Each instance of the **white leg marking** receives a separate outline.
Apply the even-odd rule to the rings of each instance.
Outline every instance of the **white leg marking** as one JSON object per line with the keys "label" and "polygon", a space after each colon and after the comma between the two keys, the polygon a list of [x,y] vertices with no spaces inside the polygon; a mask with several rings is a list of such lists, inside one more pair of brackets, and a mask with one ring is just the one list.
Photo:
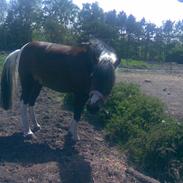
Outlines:
{"label": "white leg marking", "polygon": [[29,122],[28,117],[27,109],[27,105],[24,104],[22,100],[21,102],[21,119],[23,132],[24,136],[31,135],[33,135],[33,132],[31,131]]}
{"label": "white leg marking", "polygon": [[29,109],[30,120],[32,121],[34,128],[35,131],[37,131],[41,129],[41,127],[39,123],[38,123],[35,115],[34,108],[33,106],[30,106]]}
{"label": "white leg marking", "polygon": [[78,122],[73,119],[71,122],[70,126],[69,131],[71,134],[74,141],[80,140],[79,139],[79,137],[77,133],[77,126],[78,124],[76,123]]}

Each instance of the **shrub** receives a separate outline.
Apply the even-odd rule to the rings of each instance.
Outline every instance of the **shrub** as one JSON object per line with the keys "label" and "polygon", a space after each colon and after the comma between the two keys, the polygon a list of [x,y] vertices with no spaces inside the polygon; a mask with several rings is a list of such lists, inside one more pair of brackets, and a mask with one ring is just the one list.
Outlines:
{"label": "shrub", "polygon": [[[115,85],[111,94],[104,106],[105,110],[101,110],[97,115],[98,122],[102,122],[106,132],[107,139],[119,145],[127,154],[130,161],[136,166],[147,174],[158,179],[162,182],[178,183],[183,181],[183,125],[176,122],[176,120],[167,116],[164,111],[164,106],[161,101],[154,97],[144,95],[142,93],[137,85],[124,83],[120,83]],[[66,95],[65,104],[70,105],[73,100],[72,95]]]}
{"label": "shrub", "polygon": [[183,127],[182,123],[181,125],[175,122],[167,121],[169,122],[162,123],[153,127],[150,132],[146,136],[145,147],[145,151],[143,155],[142,163],[143,167],[142,168],[150,175],[160,179],[162,182],[165,180],[172,183],[177,182],[181,182],[183,179]]}
{"label": "shrub", "polygon": [[132,161],[140,169],[147,173],[149,175],[154,177],[158,179],[162,182],[166,181],[171,183],[176,182],[180,182],[183,178],[182,171],[183,173],[183,126],[179,124],[173,119],[167,116],[164,111],[164,106],[161,101],[156,98],[144,95],[140,90],[139,87],[133,84],[120,83],[115,86],[109,99],[105,105],[105,109],[108,110],[109,115],[105,115],[105,113],[99,113],[100,119],[105,125],[105,129],[107,134],[108,139],[111,140],[117,144],[124,150],[127,152],[130,161]]}

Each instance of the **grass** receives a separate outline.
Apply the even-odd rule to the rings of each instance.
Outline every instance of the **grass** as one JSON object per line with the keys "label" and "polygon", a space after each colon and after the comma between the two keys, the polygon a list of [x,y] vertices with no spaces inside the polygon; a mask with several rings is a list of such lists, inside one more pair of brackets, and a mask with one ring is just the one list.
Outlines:
{"label": "grass", "polygon": [[145,62],[140,60],[128,59],[122,59],[120,65],[120,67],[132,69],[147,69],[151,68],[151,65]]}
{"label": "grass", "polygon": [[7,55],[8,54],[0,54],[0,73],[2,70],[3,64],[5,59]]}

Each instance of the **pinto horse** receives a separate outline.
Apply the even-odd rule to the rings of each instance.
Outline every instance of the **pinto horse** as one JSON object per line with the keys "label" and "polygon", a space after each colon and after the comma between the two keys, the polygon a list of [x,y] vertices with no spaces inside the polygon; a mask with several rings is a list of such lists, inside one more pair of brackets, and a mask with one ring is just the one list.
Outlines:
{"label": "pinto horse", "polygon": [[119,63],[119,60],[114,50],[103,42],[97,39],[90,39],[87,45],[75,46],[70,46],[52,43],[35,41],[33,42],[29,42],[20,49],[13,52],[6,58],[2,72],[1,83],[1,89],[0,102],[2,107],[6,110],[10,109],[12,105],[12,101],[17,78],[16,76],[19,75],[21,90],[21,114],[22,130],[25,137],[33,137],[34,135],[30,127],[28,116],[34,125],[34,130],[38,130],[41,128],[35,117],[34,108],[35,102],[43,86],[47,87],[56,91],[70,93],[74,93],[74,116],[69,129],[70,132],[74,141],[78,139],[77,130],[77,124],[80,119],[81,113],[86,103],[87,105],[87,109],[93,113],[99,110],[100,107],[106,98],[110,93],[115,81],[115,69]]}

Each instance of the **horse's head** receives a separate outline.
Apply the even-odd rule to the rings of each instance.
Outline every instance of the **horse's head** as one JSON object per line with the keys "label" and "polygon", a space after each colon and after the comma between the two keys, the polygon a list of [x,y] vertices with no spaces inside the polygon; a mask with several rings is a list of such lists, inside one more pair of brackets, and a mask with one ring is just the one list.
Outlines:
{"label": "horse's head", "polygon": [[98,64],[97,64],[91,76],[91,89],[89,94],[89,98],[87,102],[87,110],[92,113],[94,113],[98,111],[105,101],[107,97],[110,93],[114,84],[115,80],[115,69],[112,63],[107,61],[102,61]]}
{"label": "horse's head", "polygon": [[102,41],[98,39],[90,39],[90,48],[92,55],[94,59],[93,65],[94,65],[93,71],[91,77],[91,90],[89,94],[89,98],[87,104],[87,109],[91,112],[97,112],[100,108],[111,91],[115,81],[115,69],[118,65],[119,64],[119,60],[113,48],[110,47]]}

